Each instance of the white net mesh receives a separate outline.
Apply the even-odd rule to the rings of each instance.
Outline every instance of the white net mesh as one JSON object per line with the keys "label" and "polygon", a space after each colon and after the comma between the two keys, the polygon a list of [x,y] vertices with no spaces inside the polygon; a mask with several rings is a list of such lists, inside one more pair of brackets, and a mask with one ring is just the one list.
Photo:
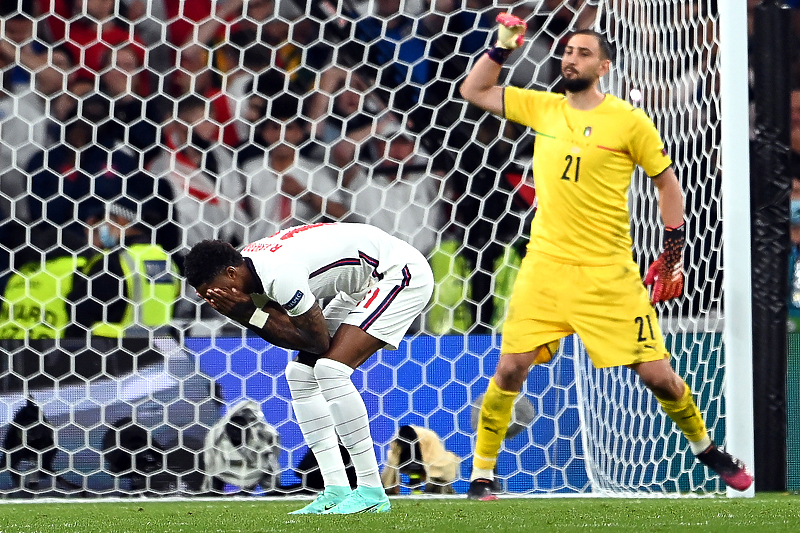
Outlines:
{"label": "white net mesh", "polygon": [[[472,63],[493,41],[494,16],[507,8],[529,22],[526,45],[511,57],[502,81],[523,87],[558,90],[559,55],[570,30],[589,27],[607,31],[619,57],[604,88],[639,105],[653,118],[663,136],[687,197],[686,297],[659,308],[677,366],[695,392],[715,440],[724,441],[723,355],[718,315],[721,299],[721,223],[719,218],[717,16],[712,0],[543,0],[538,2],[306,1],[236,1],[130,1],[111,3],[4,0],[1,45],[0,149],[3,271],[0,371],[0,491],[14,495],[111,494],[153,492],[173,494],[288,493],[320,488],[292,413],[283,370],[291,355],[252,338],[200,302],[176,274],[187,249],[203,238],[221,238],[240,245],[291,225],[332,219],[371,223],[412,243],[428,256],[437,280],[433,301],[400,350],[374,356],[352,376],[367,404],[380,463],[386,463],[388,448],[402,425],[431,428],[463,462],[452,487],[465,492],[472,446],[471,403],[483,392],[497,362],[500,326],[534,210],[530,166],[534,134],[468,106],[457,95],[457,86]],[[521,493],[717,491],[721,485],[695,464],[684,439],[627,371],[593,370],[574,339],[567,339],[554,363],[534,368],[523,392],[538,413],[531,426],[503,444],[497,476],[507,491]],[[646,176],[636,171],[630,196],[635,257],[643,267],[660,252],[660,226],[655,193]],[[97,259],[95,246],[115,246],[113,235],[132,226],[139,229],[125,235],[126,260]],[[231,408],[248,398],[261,404],[266,426],[244,412],[232,427]],[[86,332],[109,334],[127,333],[125,342],[87,346]],[[133,330],[153,331],[158,341],[138,345]],[[169,325],[179,341],[161,335]],[[402,473],[402,493],[412,482]]]}

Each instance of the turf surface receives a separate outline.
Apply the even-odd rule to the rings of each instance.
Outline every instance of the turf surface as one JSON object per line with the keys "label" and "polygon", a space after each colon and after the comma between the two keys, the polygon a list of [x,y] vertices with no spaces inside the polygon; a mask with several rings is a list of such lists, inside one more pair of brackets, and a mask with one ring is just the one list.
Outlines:
{"label": "turf surface", "polygon": [[494,502],[476,502],[463,499],[432,499],[392,498],[392,513],[377,515],[334,516],[288,516],[288,512],[302,506],[306,502],[297,500],[156,501],[152,500],[121,500],[99,503],[0,503],[0,533],[147,533],[170,532],[195,533],[295,533],[316,532],[339,533],[421,532],[429,533],[541,532],[698,532],[711,533],[750,532],[767,533],[800,531],[800,496],[765,493],[750,499],[706,498],[660,499],[602,499],[598,498],[516,499],[505,498]]}

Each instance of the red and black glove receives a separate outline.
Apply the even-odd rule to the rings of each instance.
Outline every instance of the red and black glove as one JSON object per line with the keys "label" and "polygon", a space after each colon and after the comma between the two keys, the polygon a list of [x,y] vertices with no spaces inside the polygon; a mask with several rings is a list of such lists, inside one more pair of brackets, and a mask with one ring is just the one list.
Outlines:
{"label": "red and black glove", "polygon": [[683,258],[682,254],[685,241],[685,223],[676,228],[666,227],[664,233],[663,252],[651,265],[644,280],[646,286],[654,285],[651,296],[651,304],[679,297],[683,290]]}
{"label": "red and black glove", "polygon": [[524,37],[527,30],[527,23],[521,19],[506,12],[499,14],[496,18],[498,25],[498,38],[495,45],[487,52],[489,57],[495,62],[502,65],[511,53],[512,51],[521,46],[524,42]]}

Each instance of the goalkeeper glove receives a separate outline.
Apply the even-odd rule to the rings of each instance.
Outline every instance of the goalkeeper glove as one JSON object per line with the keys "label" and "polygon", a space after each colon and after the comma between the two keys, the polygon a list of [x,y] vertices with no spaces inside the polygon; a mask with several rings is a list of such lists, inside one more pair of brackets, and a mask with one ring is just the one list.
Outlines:
{"label": "goalkeeper glove", "polygon": [[498,32],[498,39],[494,47],[487,52],[490,58],[495,62],[502,65],[511,52],[523,44],[527,25],[524,21],[517,17],[505,12],[499,14],[495,20],[499,23]]}
{"label": "goalkeeper glove", "polygon": [[495,20],[500,24],[498,31],[498,39],[496,46],[506,49],[513,50],[522,45],[524,41],[524,36],[527,29],[527,24],[519,18],[508,13],[499,13]]}
{"label": "goalkeeper glove", "polygon": [[653,285],[651,304],[679,297],[682,293],[683,287],[683,274],[682,270],[683,264],[682,253],[685,240],[685,223],[676,228],[666,227],[664,234],[664,249],[660,256],[651,265],[643,282],[648,286]]}

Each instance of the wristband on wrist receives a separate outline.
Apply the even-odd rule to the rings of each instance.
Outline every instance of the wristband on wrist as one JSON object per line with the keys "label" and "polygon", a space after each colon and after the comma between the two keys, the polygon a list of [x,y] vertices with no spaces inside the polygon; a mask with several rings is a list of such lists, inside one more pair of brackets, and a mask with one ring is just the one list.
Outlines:
{"label": "wristband on wrist", "polygon": [[257,308],[253,313],[249,319],[248,323],[253,326],[257,328],[263,328],[269,318],[269,314],[261,309]]}
{"label": "wristband on wrist", "polygon": [[669,264],[675,265],[680,263],[685,240],[685,224],[682,224],[677,227],[665,227],[664,235],[663,252],[664,255]]}
{"label": "wristband on wrist", "polygon": [[493,46],[495,47],[490,48],[486,53],[490,59],[499,65],[503,65],[509,56],[511,54],[512,50],[504,48],[497,46]]}

